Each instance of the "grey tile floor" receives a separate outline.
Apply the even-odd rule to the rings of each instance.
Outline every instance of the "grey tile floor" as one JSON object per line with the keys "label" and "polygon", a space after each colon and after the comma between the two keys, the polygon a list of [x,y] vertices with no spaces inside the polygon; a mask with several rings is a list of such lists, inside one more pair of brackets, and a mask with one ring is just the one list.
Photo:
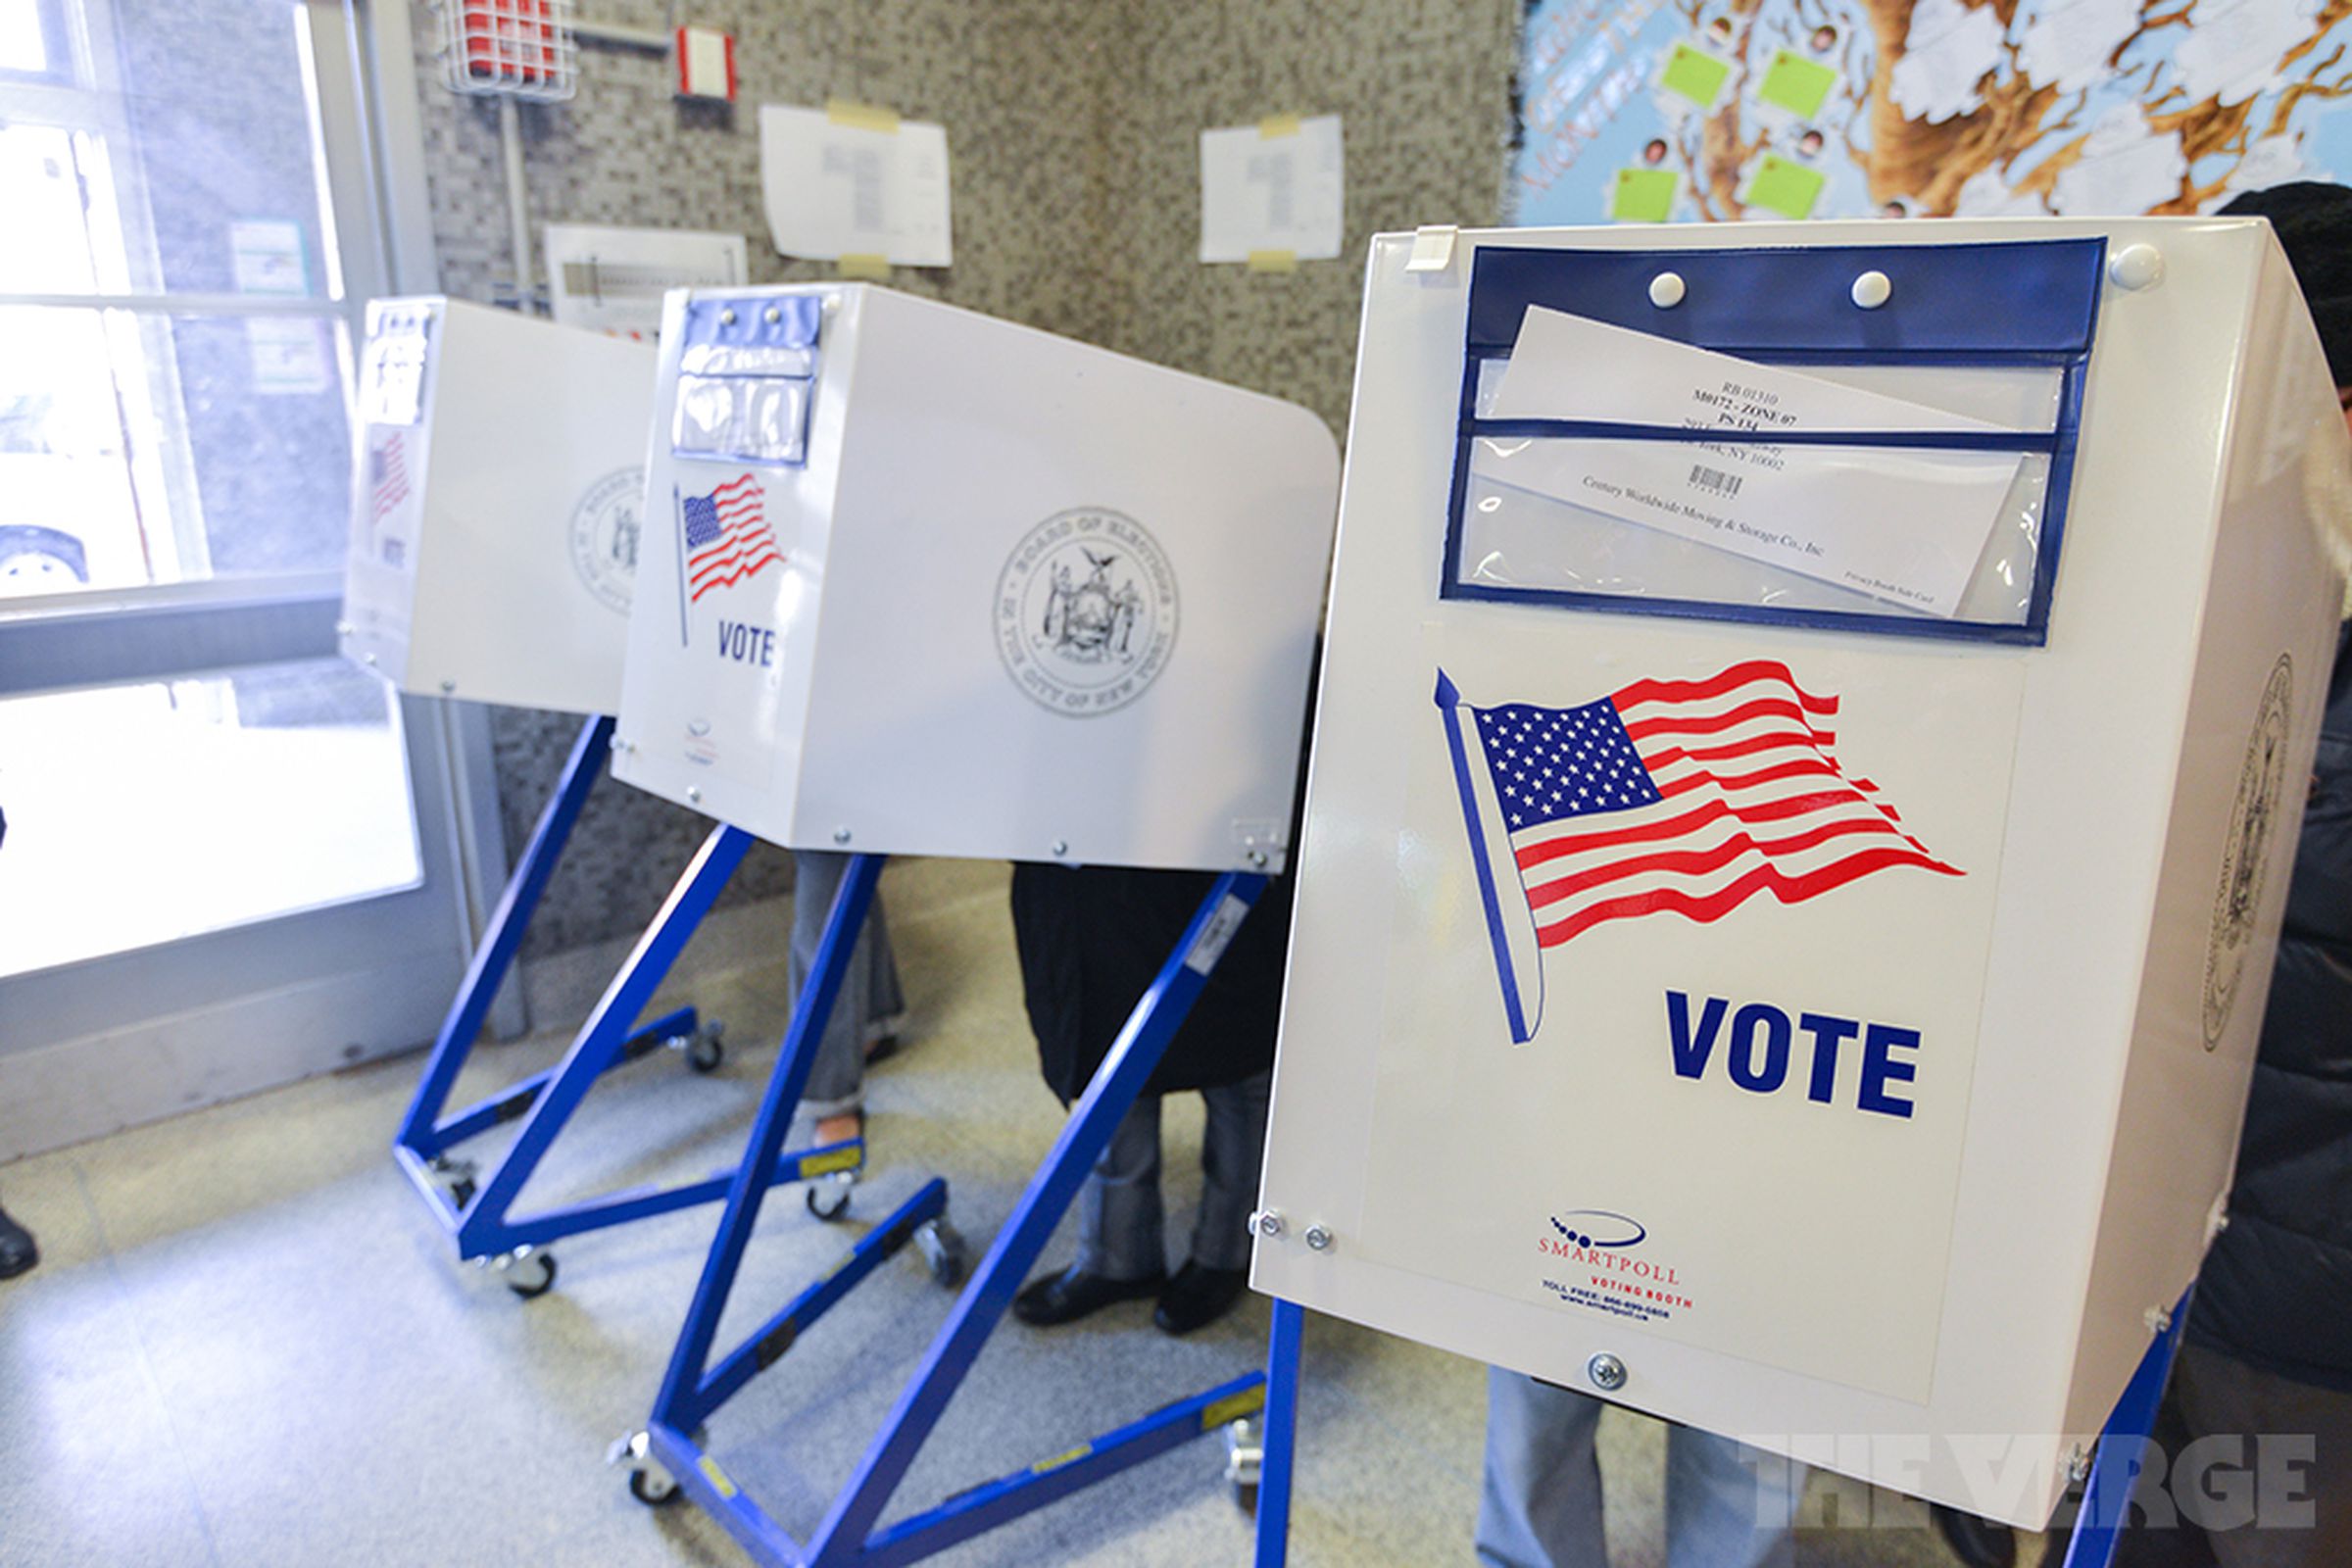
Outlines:
{"label": "grey tile floor", "polygon": [[[707,1209],[560,1244],[558,1288],[527,1304],[454,1255],[384,1152],[419,1066],[414,1056],[322,1079],[0,1168],[0,1195],[41,1237],[42,1267],[0,1288],[0,1564],[7,1568],[544,1564],[735,1564],[742,1555],[690,1506],[644,1509],[601,1462],[607,1442],[642,1421],[696,1278],[714,1214]],[[845,1229],[815,1223],[787,1189],[763,1212],[722,1337],[744,1334],[932,1172],[951,1178],[954,1218],[979,1249],[1004,1217],[1060,1116],[1037,1076],[1014,971],[1001,866],[907,861],[884,879],[914,1018],[907,1051],[876,1071],[869,1090],[873,1160]],[[1320,1318],[1309,1329],[1292,1560],[1305,1566],[1468,1563],[1485,1396],[1478,1365]],[[1255,1299],[1226,1322],[1182,1343],[1154,1333],[1141,1302],[1049,1334],[1009,1325],[997,1335],[902,1490],[893,1515],[929,1503],[1237,1373],[1261,1354],[1267,1313]],[[910,1253],[901,1255],[712,1421],[711,1447],[737,1481],[789,1528],[808,1532],[880,1421],[948,1306]],[[727,1064],[702,1079],[664,1054],[616,1075],[589,1099],[526,1201],[699,1174],[734,1159],[784,1019],[780,966],[673,986],[729,1024]],[[1201,1442],[945,1554],[951,1564],[1242,1564],[1250,1529],[1220,1481],[1221,1449]],[[1613,1411],[1602,1427],[1616,1568],[1660,1564],[1660,1428]],[[1917,1504],[1881,1494],[1869,1499],[1878,1528],[1802,1531],[1799,1561],[1838,1568],[1948,1564]],[[1168,1116],[1171,1212],[1185,1216],[1197,1195],[1198,1099],[1182,1097]],[[480,1093],[555,1057],[564,1033],[480,1051],[460,1094]]]}

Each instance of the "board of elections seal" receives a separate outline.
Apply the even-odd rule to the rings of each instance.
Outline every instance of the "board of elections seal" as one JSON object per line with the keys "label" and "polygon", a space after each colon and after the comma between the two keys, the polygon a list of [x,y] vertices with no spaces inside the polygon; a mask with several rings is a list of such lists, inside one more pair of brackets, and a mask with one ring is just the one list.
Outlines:
{"label": "board of elections seal", "polygon": [[577,503],[569,520],[569,557],[580,581],[597,601],[615,612],[625,614],[630,608],[640,533],[644,471],[640,466],[613,471],[593,483]]}
{"label": "board of elections seal", "polygon": [[1058,513],[1032,528],[1013,550],[998,579],[994,608],[996,645],[1008,673],[1024,693],[1041,706],[1067,716],[1086,717],[1117,710],[1140,698],[1166,667],[1178,631],[1179,590],[1167,555],[1138,520],[1107,508],[1086,507]]}
{"label": "board of elections seal", "polygon": [[2278,819],[2285,806],[2288,713],[2292,691],[2292,660],[2282,654],[2273,667],[2261,698],[2241,768],[2224,848],[2206,961],[2203,1000],[2204,1043],[2209,1052],[2218,1046],[2237,1000],[2244,963],[2251,946]]}

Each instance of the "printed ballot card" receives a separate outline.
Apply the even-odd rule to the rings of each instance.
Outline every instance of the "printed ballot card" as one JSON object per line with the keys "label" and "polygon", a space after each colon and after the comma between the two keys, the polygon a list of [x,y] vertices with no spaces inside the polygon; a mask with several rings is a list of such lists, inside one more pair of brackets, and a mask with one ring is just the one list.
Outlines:
{"label": "printed ballot card", "polygon": [[1200,259],[1202,263],[1237,263],[1273,255],[1297,259],[1334,259],[1340,255],[1343,236],[1343,145],[1341,117],[1273,117],[1255,125],[1204,130],[1200,133],[1202,212]]}
{"label": "printed ballot card", "polygon": [[1569,420],[1733,431],[1757,439],[1712,442],[1607,437],[1486,436],[1474,443],[1473,472],[1488,480],[1710,546],[1930,614],[1954,616],[2020,469],[2021,453],[1772,443],[1773,433],[1997,432],[2007,426],[1531,306],[1507,365],[1478,409],[1483,418]]}
{"label": "printed ballot card", "polygon": [[948,142],[942,125],[900,120],[889,112],[840,104],[822,110],[763,104],[760,112],[761,198],[775,248],[784,255],[814,259],[878,258],[900,266],[946,267],[952,263]]}

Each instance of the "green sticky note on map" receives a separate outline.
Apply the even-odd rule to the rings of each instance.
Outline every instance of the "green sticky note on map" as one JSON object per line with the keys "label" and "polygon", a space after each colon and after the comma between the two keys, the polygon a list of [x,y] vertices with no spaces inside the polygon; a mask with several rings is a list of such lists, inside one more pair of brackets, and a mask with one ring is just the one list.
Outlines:
{"label": "green sticky note on map", "polygon": [[1821,196],[1827,179],[1823,172],[1773,153],[1766,153],[1759,161],[1743,198],[1746,204],[1791,220],[1808,219]]}
{"label": "green sticky note on map", "polygon": [[1785,48],[1775,51],[1756,93],[1759,101],[1807,121],[1816,119],[1839,77],[1836,70]]}
{"label": "green sticky note on map", "polygon": [[1663,222],[1669,220],[1682,178],[1675,171],[1625,167],[1616,172],[1608,193],[1607,215],[1610,220],[1620,221]]}
{"label": "green sticky note on map", "polygon": [[1687,99],[1703,109],[1714,105],[1731,74],[1730,63],[1686,41],[1677,43],[1669,53],[1659,79],[1662,88]]}

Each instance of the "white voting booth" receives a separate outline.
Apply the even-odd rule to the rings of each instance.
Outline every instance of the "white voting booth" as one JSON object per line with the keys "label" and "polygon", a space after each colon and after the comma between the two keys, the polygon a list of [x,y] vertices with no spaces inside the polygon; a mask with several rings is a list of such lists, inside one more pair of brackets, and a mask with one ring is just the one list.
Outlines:
{"label": "white voting booth", "polygon": [[2347,442],[2322,356],[2285,261],[2261,221],[2187,220],[1428,232],[1374,241],[1318,715],[1253,1283],[1260,1291],[1927,1496],[2037,1527],[2192,1277],[2224,1204],[2343,590],[2328,533],[2346,514]]}
{"label": "white voting booth", "polygon": [[347,564],[342,650],[408,692],[588,713],[615,711],[637,543],[656,349],[640,344],[437,296],[370,301],[358,396],[362,430]]}
{"label": "white voting booth", "polygon": [[640,581],[623,688],[615,776],[788,847],[1172,867],[1280,869],[1284,858],[1313,636],[1329,554],[1338,457],[1329,432],[1309,411],[1041,332],[877,287],[832,284],[673,294],[666,313]]}

